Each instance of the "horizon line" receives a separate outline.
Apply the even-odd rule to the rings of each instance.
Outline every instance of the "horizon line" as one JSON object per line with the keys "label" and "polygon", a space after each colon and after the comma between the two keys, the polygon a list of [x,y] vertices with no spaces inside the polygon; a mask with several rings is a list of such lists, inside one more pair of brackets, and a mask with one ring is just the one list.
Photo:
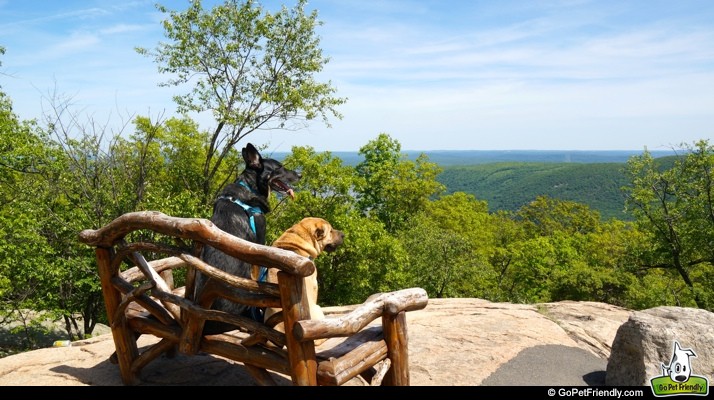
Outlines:
{"label": "horizon line", "polygon": [[[404,152],[474,152],[478,151],[489,152],[644,152],[645,149],[600,149],[596,150],[572,149],[408,149],[399,151]],[[651,150],[649,149],[646,150],[650,152],[670,152],[683,151],[687,149],[673,149],[668,149]],[[333,152],[358,152],[361,150],[314,150],[317,152],[322,152],[326,151]],[[273,152],[282,153],[288,153],[292,151],[284,151],[276,150]]]}

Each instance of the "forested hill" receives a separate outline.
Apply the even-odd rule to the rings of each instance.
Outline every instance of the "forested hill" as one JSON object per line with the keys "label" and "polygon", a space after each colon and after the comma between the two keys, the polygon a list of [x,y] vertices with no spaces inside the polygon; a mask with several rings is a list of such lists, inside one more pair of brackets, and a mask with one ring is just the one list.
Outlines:
{"label": "forested hill", "polygon": [[[627,160],[643,152],[618,150],[608,151],[542,151],[530,150],[488,151],[484,150],[446,151],[406,151],[402,153],[411,160],[423,153],[433,162],[445,169],[436,179],[447,187],[447,193],[462,192],[473,194],[477,199],[487,201],[490,211],[505,210],[514,211],[541,195],[585,204],[600,213],[603,220],[612,219],[631,220],[632,216],[624,212],[624,192],[620,189],[628,183],[624,173]],[[357,152],[331,152],[349,166],[363,161]],[[673,151],[650,151],[651,155],[666,164],[671,164]],[[280,159],[287,154],[277,153],[275,157]]]}
{"label": "forested hill", "polygon": [[631,217],[624,213],[624,194],[621,189],[627,182],[623,173],[624,163],[606,163],[588,164],[566,163],[491,163],[469,166],[447,167],[436,179],[446,186],[448,194],[459,191],[472,194],[478,199],[487,201],[490,211],[503,210],[514,211],[533,200],[539,195],[586,204],[592,209],[599,211],[603,219],[615,218],[627,221]]}
{"label": "forested hill", "polygon": [[[447,193],[464,192],[472,194],[478,199],[487,201],[490,211],[505,210],[514,211],[533,200],[539,195],[546,195],[552,198],[582,203],[599,212],[603,220],[614,218],[631,221],[632,215],[624,212],[625,195],[621,188],[629,183],[624,172],[627,162],[615,163],[544,163],[523,162],[519,163],[495,163],[465,166],[455,166],[445,167],[443,172],[436,179],[447,187]],[[658,157],[657,162],[664,168],[671,168],[676,157]]]}

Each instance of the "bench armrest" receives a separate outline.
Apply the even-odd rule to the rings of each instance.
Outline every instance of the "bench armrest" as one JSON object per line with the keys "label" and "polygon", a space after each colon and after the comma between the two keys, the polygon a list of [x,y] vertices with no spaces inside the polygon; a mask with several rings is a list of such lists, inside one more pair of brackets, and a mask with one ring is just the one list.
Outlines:
{"label": "bench armrest", "polygon": [[349,336],[358,332],[376,319],[385,315],[396,315],[404,311],[413,311],[425,308],[428,302],[427,292],[421,288],[410,288],[397,291],[373,295],[352,311],[339,317],[330,317],[318,320],[307,320],[297,321],[293,329],[293,335],[299,342],[332,337]]}

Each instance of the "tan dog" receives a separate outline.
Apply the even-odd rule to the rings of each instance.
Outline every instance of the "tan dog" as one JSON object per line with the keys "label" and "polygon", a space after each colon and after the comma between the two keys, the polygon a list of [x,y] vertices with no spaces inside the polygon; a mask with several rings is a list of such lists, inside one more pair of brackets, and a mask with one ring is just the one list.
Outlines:
{"label": "tan dog", "polygon": [[[318,256],[324,251],[329,252],[336,250],[343,242],[344,233],[333,228],[329,222],[321,218],[307,217],[291,227],[272,243],[272,246],[291,251],[314,260]],[[321,319],[325,316],[317,303],[318,292],[317,269],[313,274],[304,278],[310,310],[311,319]],[[266,281],[277,284],[277,269],[269,268]],[[280,311],[280,309],[266,308],[263,321],[267,321],[270,317]],[[257,279],[260,272],[260,266],[253,266],[253,278]],[[281,330],[282,324],[275,328]]]}

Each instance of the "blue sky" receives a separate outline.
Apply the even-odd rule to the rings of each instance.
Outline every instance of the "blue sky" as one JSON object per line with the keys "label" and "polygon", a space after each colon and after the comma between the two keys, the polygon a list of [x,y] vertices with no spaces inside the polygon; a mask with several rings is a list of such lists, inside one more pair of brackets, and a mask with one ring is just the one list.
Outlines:
{"label": "blue sky", "polygon": [[[664,150],[676,145],[714,137],[714,2],[707,0],[594,0],[494,1],[358,0],[316,0],[308,3],[308,10],[316,9],[323,26],[317,28],[324,54],[331,58],[318,79],[330,81],[347,103],[340,108],[343,120],[332,120],[332,129],[316,121],[298,132],[273,131],[250,135],[247,139],[275,151],[289,151],[292,145],[309,145],[320,151],[356,151],[383,131],[401,143],[403,150],[469,149],[480,150]],[[72,108],[97,120],[119,125],[127,115],[170,116],[176,110],[171,98],[177,89],[156,86],[168,77],[159,74],[153,61],[134,52],[136,46],[154,48],[164,37],[155,1],[63,0],[0,0],[0,43],[7,51],[0,59],[0,88],[12,98],[15,112],[23,119],[39,118],[49,110],[48,99],[55,95],[72,98]],[[187,1],[158,1],[173,10],[185,9]],[[205,130],[216,124],[207,117],[195,116]],[[271,9],[294,1],[262,1]],[[204,1],[204,8],[217,2]]]}

